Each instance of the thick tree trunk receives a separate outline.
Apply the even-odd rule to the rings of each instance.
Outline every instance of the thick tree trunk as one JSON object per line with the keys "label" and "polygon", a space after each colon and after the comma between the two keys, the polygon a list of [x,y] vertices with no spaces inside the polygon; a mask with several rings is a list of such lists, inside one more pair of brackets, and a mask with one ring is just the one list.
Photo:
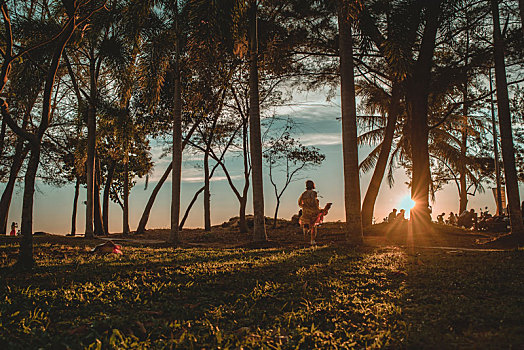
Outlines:
{"label": "thick tree trunk", "polygon": [[501,139],[503,161],[506,184],[506,190],[511,228],[512,235],[516,236],[520,243],[524,243],[524,226],[521,213],[518,180],[516,169],[511,120],[510,115],[508,90],[506,72],[504,58],[504,40],[500,31],[500,24],[498,4],[498,0],[491,0],[493,20],[495,73],[497,93],[497,101]]}
{"label": "thick tree trunk", "polygon": [[21,232],[22,236],[20,243],[20,247],[18,261],[17,263],[24,268],[30,268],[34,265],[33,252],[33,244],[32,237],[33,229],[32,225],[33,221],[33,207],[35,183],[38,168],[40,153],[40,143],[38,146],[34,145],[31,148],[30,156],[25,177],[22,212]]}
{"label": "thick tree trunk", "polygon": [[174,99],[173,122],[173,135],[172,186],[171,211],[171,229],[169,239],[170,243],[176,244],[180,241],[179,232],[180,199],[181,193],[181,178],[182,156],[182,119],[181,106],[182,108],[180,73],[178,63],[178,52],[173,76],[174,80]]}
{"label": "thick tree trunk", "polygon": [[76,234],[76,229],[77,209],[78,199],[79,195],[80,183],[80,179],[77,175],[75,186],[74,201],[73,199],[72,215],[71,228],[70,235],[73,236]]}
{"label": "thick tree trunk", "polygon": [[28,147],[24,147],[23,142],[19,140],[15,148],[15,153],[10,171],[9,178],[1,198],[0,201],[0,234],[7,234],[7,229],[8,219],[10,207],[12,196],[18,175],[25,158],[26,158],[29,148]]}
{"label": "thick tree trunk", "polygon": [[344,172],[344,187],[346,230],[345,234],[347,241],[353,244],[358,244],[362,243],[363,237],[361,213],[361,201],[358,162],[357,130],[353,59],[353,49],[351,27],[351,23],[348,17],[348,10],[345,6],[343,1],[339,0],[338,9],[339,41],[340,69],[341,96],[342,116],[342,132]]}
{"label": "thick tree trunk", "polygon": [[250,51],[249,68],[249,118],[250,146],[252,173],[252,180],[254,223],[252,237],[253,241],[266,241],[267,237],[265,227],[264,204],[263,182],[262,159],[262,146],[260,120],[258,68],[258,44],[257,21],[257,0],[251,0],[249,10],[249,47]]}
{"label": "thick tree trunk", "polygon": [[113,180],[116,165],[116,161],[112,160],[108,170],[106,181],[104,186],[103,197],[103,224],[105,232],[109,233],[109,224],[108,226],[109,218],[109,209],[110,191]]}
{"label": "thick tree trunk", "polygon": [[[465,70],[463,93],[463,126],[461,132],[461,137],[460,154],[465,160],[467,156],[468,125],[469,124],[468,115],[469,111],[468,94],[468,86],[469,82],[468,69],[469,43],[469,29],[466,29],[466,37],[465,64],[464,62]],[[460,187],[459,210],[459,214],[466,210],[467,210],[468,197],[467,190],[468,187],[467,182],[467,168],[465,162],[462,160],[460,168],[460,177],[459,181]],[[467,26],[469,23],[468,12],[466,8],[465,16]]]}
{"label": "thick tree trunk", "polygon": [[126,161],[124,165],[124,185],[123,208],[123,234],[127,236],[130,232],[129,225],[129,182],[128,177],[129,179],[128,161]]}
{"label": "thick tree trunk", "polygon": [[408,107],[408,114],[410,125],[410,132],[412,167],[411,197],[415,204],[414,208],[410,212],[411,221],[417,230],[429,227],[431,220],[429,205],[429,189],[431,180],[429,159],[428,138],[429,131],[428,122],[428,105],[429,87],[435,42],[439,21],[440,6],[441,0],[427,2],[426,17],[426,24],[419,54],[413,73],[409,80],[407,97]]}
{"label": "thick tree trunk", "polygon": [[387,165],[392,143],[394,137],[397,119],[400,112],[400,102],[401,90],[399,82],[394,82],[392,87],[390,104],[388,110],[388,117],[384,136],[376,165],[362,204],[362,223],[364,227],[371,225],[374,212],[374,207],[380,188]]}
{"label": "thick tree trunk", "polygon": [[209,146],[204,155],[204,231],[211,231],[211,223],[210,202],[210,182],[209,159]]}

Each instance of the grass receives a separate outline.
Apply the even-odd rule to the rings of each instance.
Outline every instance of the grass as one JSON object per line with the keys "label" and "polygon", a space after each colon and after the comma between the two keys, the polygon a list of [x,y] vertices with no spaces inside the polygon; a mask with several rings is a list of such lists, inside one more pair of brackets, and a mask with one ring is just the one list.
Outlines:
{"label": "grass", "polygon": [[315,248],[280,248],[259,250],[194,248],[190,249],[156,248],[125,246],[123,256],[92,256],[81,244],[74,246],[36,241],[35,253],[38,265],[32,273],[13,270],[17,245],[4,240],[0,247],[0,343],[9,349],[52,348],[118,349],[123,348],[267,348],[272,349],[351,348],[518,348],[524,345],[524,252],[450,252],[419,250],[408,254],[405,250],[389,247],[352,249],[326,245]]}

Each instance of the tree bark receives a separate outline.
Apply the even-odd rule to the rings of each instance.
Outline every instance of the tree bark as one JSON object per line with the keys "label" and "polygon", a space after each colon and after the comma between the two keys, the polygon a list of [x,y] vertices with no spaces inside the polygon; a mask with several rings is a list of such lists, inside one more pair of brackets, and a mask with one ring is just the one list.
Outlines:
{"label": "tree bark", "polygon": [[33,252],[33,247],[32,234],[33,230],[32,226],[33,220],[33,207],[35,183],[40,154],[40,146],[32,146],[25,176],[24,190],[23,197],[22,216],[21,231],[22,237],[20,243],[20,247],[18,261],[17,263],[21,266],[26,268],[30,268],[34,265]]}
{"label": "tree bark", "polygon": [[251,0],[249,6],[249,47],[250,51],[249,68],[249,104],[250,108],[249,113],[250,150],[251,156],[254,221],[253,232],[252,237],[253,241],[267,241],[267,237],[265,227],[264,204],[263,182],[262,159],[262,146],[260,122],[258,67],[258,44],[257,21],[257,0]]}
{"label": "tree bark", "polygon": [[35,138],[31,143],[31,151],[26,173],[23,198],[21,231],[22,236],[17,264],[24,268],[30,268],[34,265],[32,236],[33,208],[35,181],[39,163],[42,138],[50,122],[51,97],[56,75],[63,51],[75,28],[75,21],[72,17],[57,41],[49,69],[47,73],[42,100],[42,111],[41,120],[36,133]]}
{"label": "tree bark", "polygon": [[[469,111],[468,94],[468,86],[469,82],[468,71],[469,42],[469,29],[468,27],[466,30],[466,39],[465,64],[464,62],[465,72],[463,91],[463,126],[461,132],[461,137],[460,154],[465,160],[467,156],[468,125],[469,124],[468,115]],[[459,184],[460,182],[459,214],[466,210],[467,210],[468,197],[467,188],[467,170],[466,163],[462,160],[460,167],[460,175]],[[466,8],[465,16],[466,18],[466,25],[469,27],[469,21],[468,13]]]}
{"label": "tree bark", "polygon": [[364,227],[371,225],[374,212],[374,207],[381,185],[387,165],[392,143],[394,137],[397,119],[400,112],[400,104],[401,88],[399,82],[393,82],[390,104],[388,110],[388,117],[384,136],[375,168],[363,201],[362,208],[362,223]]}
{"label": "tree bark", "polygon": [[410,125],[411,157],[412,163],[411,197],[415,204],[410,212],[411,222],[418,230],[429,227],[431,220],[429,205],[429,189],[431,180],[429,159],[428,140],[429,129],[428,124],[428,100],[435,42],[439,21],[440,6],[441,0],[427,2],[426,17],[426,22],[419,55],[414,67],[414,71],[408,81],[408,92],[407,96],[408,114]]}
{"label": "tree bark", "polygon": [[181,87],[179,63],[180,56],[179,40],[177,40],[177,50],[173,75],[174,83],[174,96],[173,119],[173,138],[172,183],[171,214],[171,229],[170,231],[169,242],[173,244],[178,244],[180,240],[179,233],[180,198],[181,194],[181,178],[182,156],[182,114],[181,109],[182,105],[181,92]]}
{"label": "tree bark", "polygon": [[95,61],[93,56],[90,61],[90,97],[88,102],[87,123],[88,134],[87,137],[87,153],[86,168],[87,190],[86,220],[85,237],[90,238],[94,237],[94,216],[95,174],[95,163],[96,141],[96,115],[95,102],[97,97],[96,90],[95,67]]}
{"label": "tree bark", "polygon": [[79,195],[80,183],[80,179],[77,175],[75,186],[75,190],[73,203],[72,214],[71,228],[70,235],[73,236],[76,234],[76,229],[77,209],[78,199]]}
{"label": "tree bark", "polygon": [[339,43],[340,69],[341,97],[342,119],[342,134],[343,152],[345,213],[346,225],[345,234],[347,241],[353,244],[361,244],[363,239],[361,212],[361,200],[359,176],[356,113],[353,59],[353,48],[351,28],[351,22],[348,17],[348,10],[343,0],[339,0],[338,7]]}
{"label": "tree bark", "polygon": [[506,72],[504,58],[504,40],[501,34],[498,4],[498,0],[491,0],[492,13],[493,17],[494,51],[495,73],[497,93],[497,101],[501,139],[503,161],[506,184],[506,191],[508,202],[509,215],[511,226],[511,233],[517,238],[520,243],[524,243],[524,226],[521,212],[517,173],[516,169],[511,120],[510,116],[509,99]]}
{"label": "tree bark", "polygon": [[211,231],[211,222],[210,201],[210,182],[209,159],[209,146],[208,146],[204,155],[204,231]]}
{"label": "tree bark", "polygon": [[129,225],[129,183],[128,179],[129,177],[128,162],[127,160],[124,164],[124,187],[123,210],[123,234],[127,236],[130,232]]}
{"label": "tree bark", "polygon": [[524,0],[519,0],[519,10],[521,21],[521,29],[524,37]]}
{"label": "tree bark", "polygon": [[101,181],[100,170],[100,160],[95,158],[95,175],[94,198],[94,231],[95,235],[105,235],[106,233],[103,224],[102,211],[102,207],[100,199],[100,185]]}
{"label": "tree bark", "polygon": [[172,161],[167,168],[159,181],[154,188],[148,201],[145,207],[135,234],[142,234],[145,232],[147,223],[155,200],[162,186],[170,175],[172,171]]}
{"label": "tree bark", "polygon": [[113,180],[116,165],[116,161],[112,160],[108,170],[106,182],[104,186],[103,199],[103,224],[105,232],[109,233],[109,227],[108,223],[109,219],[109,207],[110,191]]}
{"label": "tree bark", "polygon": [[1,198],[0,201],[0,234],[7,234],[7,229],[8,219],[10,207],[12,196],[18,175],[25,158],[26,158],[29,148],[23,146],[23,142],[20,138],[15,148],[15,153],[11,167],[10,172],[9,178]]}
{"label": "tree bark", "polygon": [[274,218],[272,227],[275,228],[277,227],[278,209],[279,210],[280,203],[280,199],[277,197],[276,205],[274,214]]}

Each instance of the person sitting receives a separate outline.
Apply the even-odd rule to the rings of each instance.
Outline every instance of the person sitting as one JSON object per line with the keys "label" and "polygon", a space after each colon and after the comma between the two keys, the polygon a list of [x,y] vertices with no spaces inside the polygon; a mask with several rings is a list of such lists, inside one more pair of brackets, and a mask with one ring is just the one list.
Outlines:
{"label": "person sitting", "polygon": [[322,222],[324,216],[328,213],[331,203],[328,203],[324,209],[320,209],[319,202],[317,198],[317,193],[315,190],[315,185],[313,181],[307,179],[306,184],[306,190],[301,195],[298,200],[298,204],[302,211],[302,215],[300,217],[299,222],[303,230],[304,235],[307,235],[308,231],[310,233],[311,243],[312,245],[316,244],[317,228],[316,226]]}
{"label": "person sitting", "polygon": [[476,228],[477,226],[477,215],[474,209],[472,209],[468,212],[467,210],[463,211],[459,217],[457,224],[462,227],[467,228],[465,229]]}
{"label": "person sitting", "polygon": [[17,235],[16,230],[16,229],[18,226],[16,222],[12,222],[11,227],[10,236],[15,236]]}
{"label": "person sitting", "polygon": [[398,215],[397,215],[395,220],[398,222],[402,222],[405,221],[405,209],[401,209]]}
{"label": "person sitting", "polygon": [[444,224],[444,219],[445,213],[443,213],[437,216],[437,223],[440,224]]}
{"label": "person sitting", "polygon": [[395,221],[397,214],[397,210],[395,207],[389,214],[387,220],[388,223],[393,223]]}
{"label": "person sitting", "polygon": [[447,224],[454,226],[456,225],[457,221],[455,214],[452,212],[450,212],[450,213],[447,220]]}

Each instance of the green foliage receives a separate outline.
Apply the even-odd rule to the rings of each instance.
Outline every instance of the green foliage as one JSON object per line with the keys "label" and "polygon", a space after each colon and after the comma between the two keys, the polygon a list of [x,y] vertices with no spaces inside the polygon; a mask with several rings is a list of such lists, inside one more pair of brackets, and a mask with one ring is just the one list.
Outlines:
{"label": "green foliage", "polygon": [[388,348],[455,347],[505,347],[522,344],[524,314],[519,306],[524,301],[523,288],[524,255],[520,252],[468,253],[455,254],[430,252],[407,255],[403,250],[391,248],[354,250],[330,247],[295,249],[243,250],[189,249],[125,247],[123,256],[93,256],[81,246],[65,246],[57,244],[37,244],[34,252],[39,265],[31,274],[14,270],[12,264],[16,250],[14,244],[4,243],[0,248],[0,300],[0,342],[11,349],[36,348],[224,348]]}

